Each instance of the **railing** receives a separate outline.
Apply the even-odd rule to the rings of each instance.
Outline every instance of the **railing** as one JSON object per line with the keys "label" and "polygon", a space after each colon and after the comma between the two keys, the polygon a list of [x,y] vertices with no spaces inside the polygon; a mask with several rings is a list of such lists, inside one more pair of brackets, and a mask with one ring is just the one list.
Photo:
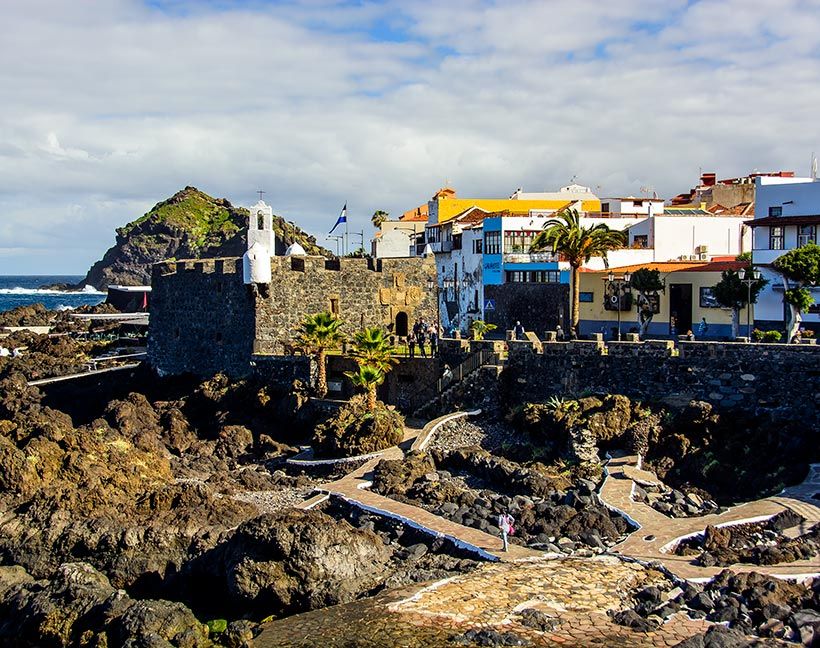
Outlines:
{"label": "railing", "polygon": [[505,253],[502,260],[506,263],[549,263],[558,261],[558,257],[549,252],[537,253],[514,253]]}
{"label": "railing", "polygon": [[471,355],[453,369],[451,370],[450,375],[442,376],[437,382],[437,393],[440,394],[448,387],[461,381],[484,365],[499,362],[498,354],[491,350],[483,349]]}

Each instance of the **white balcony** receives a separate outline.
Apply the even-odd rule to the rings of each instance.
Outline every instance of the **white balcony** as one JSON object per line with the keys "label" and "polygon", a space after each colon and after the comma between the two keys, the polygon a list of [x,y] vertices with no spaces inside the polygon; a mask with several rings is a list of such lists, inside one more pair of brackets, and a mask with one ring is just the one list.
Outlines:
{"label": "white balcony", "polygon": [[554,263],[558,261],[558,257],[552,253],[546,252],[539,253],[505,253],[502,260],[506,263]]}

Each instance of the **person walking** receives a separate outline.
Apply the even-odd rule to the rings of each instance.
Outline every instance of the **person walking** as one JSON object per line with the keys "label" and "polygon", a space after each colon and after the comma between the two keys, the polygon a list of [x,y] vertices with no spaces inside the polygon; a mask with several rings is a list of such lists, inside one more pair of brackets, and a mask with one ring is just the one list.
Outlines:
{"label": "person walking", "polygon": [[411,359],[415,357],[415,352],[416,340],[414,335],[408,336],[407,341],[409,352],[409,356]]}
{"label": "person walking", "polygon": [[499,516],[498,524],[502,534],[502,544],[503,542],[502,550],[507,553],[508,550],[508,536],[514,534],[514,527],[513,527],[515,520],[509,513],[501,513]]}
{"label": "person walking", "polygon": [[564,332],[561,326],[557,324],[556,331],[556,338],[559,342],[564,340]]}
{"label": "person walking", "polygon": [[426,343],[426,325],[423,319],[420,319],[418,329],[417,337],[417,341],[421,357],[427,357],[425,345]]}
{"label": "person walking", "polygon": [[436,357],[438,354],[438,332],[436,326],[431,324],[428,329],[428,335],[430,342],[430,352],[431,357]]}
{"label": "person walking", "polygon": [[516,321],[514,329],[514,336],[516,340],[523,340],[525,336],[525,330],[523,326],[520,321]]}
{"label": "person walking", "polygon": [[703,316],[698,326],[697,333],[698,339],[704,339],[708,330],[708,324],[705,316]]}

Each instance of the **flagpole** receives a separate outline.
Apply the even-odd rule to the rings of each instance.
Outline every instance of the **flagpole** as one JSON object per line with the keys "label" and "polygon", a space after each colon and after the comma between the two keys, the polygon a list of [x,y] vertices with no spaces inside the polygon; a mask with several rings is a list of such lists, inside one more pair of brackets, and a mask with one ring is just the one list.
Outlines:
{"label": "flagpole", "polygon": [[[345,254],[346,256],[349,252],[348,245],[349,247],[348,219],[345,214],[345,244],[344,246],[345,250]],[[346,201],[345,204],[346,206]]]}

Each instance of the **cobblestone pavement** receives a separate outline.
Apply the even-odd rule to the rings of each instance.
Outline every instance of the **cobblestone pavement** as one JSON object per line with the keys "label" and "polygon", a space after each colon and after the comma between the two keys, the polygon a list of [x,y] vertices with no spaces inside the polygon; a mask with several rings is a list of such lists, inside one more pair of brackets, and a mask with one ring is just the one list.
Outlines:
{"label": "cobblestone pavement", "polygon": [[[689,518],[670,518],[644,503],[633,501],[631,496],[633,480],[652,482],[658,480],[654,474],[637,468],[637,456],[616,456],[608,464],[609,476],[601,489],[601,497],[607,504],[620,510],[642,527],[610,551],[647,562],[658,561],[679,577],[689,579],[708,579],[721,571],[722,567],[703,567],[695,565],[692,558],[662,552],[661,548],[679,537],[704,530],[707,525],[716,525],[764,516],[770,516],[789,508],[809,519],[820,520],[820,508],[804,499],[789,498],[785,493],[777,497],[754,501],[735,507],[721,514]],[[820,561],[816,558],[773,566],[735,565],[731,568],[736,571],[755,571],[778,576],[799,576],[820,572]]]}
{"label": "cobblestone pavement", "polygon": [[[269,624],[255,642],[262,648],[277,646],[405,646],[410,647],[452,645],[448,639],[471,629],[513,633],[534,646],[613,646],[634,647],[671,646],[705,629],[710,624],[677,615],[654,632],[642,633],[614,624],[606,613],[610,610],[620,610],[627,606],[626,593],[666,579],[659,572],[612,557],[602,556],[588,559],[543,559],[510,563],[487,563],[474,572],[412,590],[395,592],[368,600],[295,616]],[[523,624],[517,613],[525,609],[537,609],[553,618],[553,628],[540,632]]]}

